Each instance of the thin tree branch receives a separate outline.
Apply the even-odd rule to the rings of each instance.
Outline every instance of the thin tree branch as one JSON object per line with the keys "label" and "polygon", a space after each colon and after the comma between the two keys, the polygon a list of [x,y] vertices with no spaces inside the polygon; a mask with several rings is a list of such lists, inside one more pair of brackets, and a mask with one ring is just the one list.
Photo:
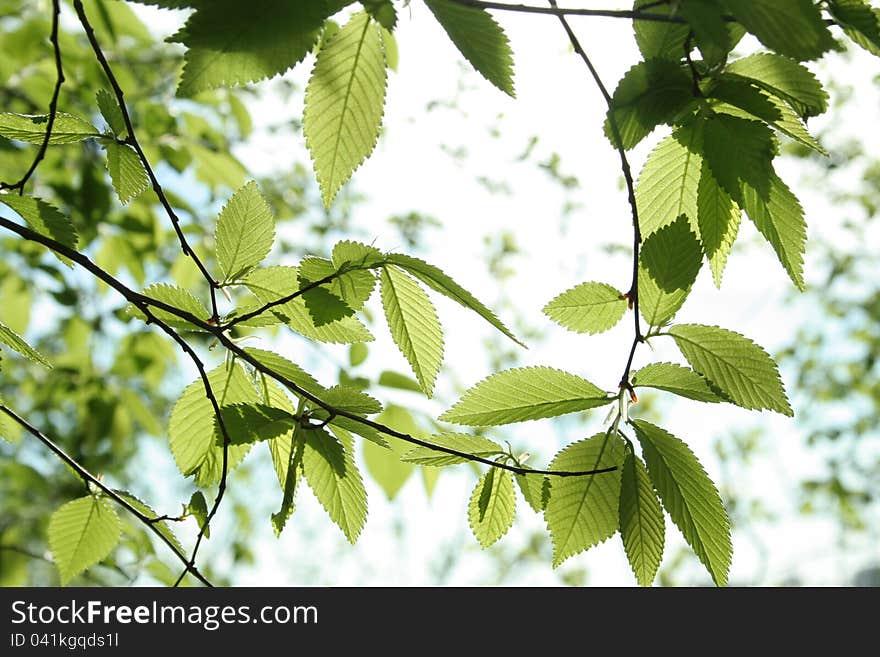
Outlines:
{"label": "thin tree branch", "polygon": [[60,9],[60,0],[52,0],[52,19],[50,39],[53,48],[56,73],[56,79],[52,96],[50,101],[45,135],[38,151],[28,170],[18,182],[11,184],[0,182],[0,189],[17,190],[21,196],[24,192],[24,187],[44,158],[50,141],[57,113],[57,105],[61,88],[65,80],[63,70],[61,50],[58,39],[58,28]]}
{"label": "thin tree branch", "polygon": [[[635,395],[629,377],[635,353],[639,343],[644,341],[641,329],[638,292],[640,247],[642,240],[639,217],[635,194],[635,185],[617,121],[613,111],[613,99],[565,16],[558,13],[558,18],[562,25],[574,50],[583,60],[608,107],[608,121],[619,156],[627,190],[629,204],[631,209],[633,232],[632,278],[630,288],[626,295],[632,306],[634,321],[634,336],[624,370],[619,383],[619,388],[627,390],[634,399]],[[555,0],[548,0],[552,8],[558,8]]]}
{"label": "thin tree branch", "polygon": [[180,220],[170,203],[147,158],[138,141],[122,90],[97,40],[94,30],[85,13],[81,0],[73,0],[74,7],[93,51],[101,66],[112,88],[123,117],[128,135],[125,142],[134,148],[145,169],[155,194],[171,221],[179,241],[183,254],[191,258],[208,284],[210,293],[212,316],[215,321],[219,321],[216,292],[220,284],[208,271],[204,264],[189,244],[183,232]]}
{"label": "thin tree branch", "polygon": [[173,542],[158,529],[155,519],[150,518],[143,513],[93,475],[83,466],[47,436],[18,415],[5,405],[0,405],[0,410],[21,426],[42,443],[60,459],[80,476],[86,484],[97,488],[141,522],[165,543],[174,554],[185,566],[186,570],[207,586],[213,586],[209,580],[201,573],[191,560],[175,546]]}
{"label": "thin tree branch", "polygon": [[[583,8],[561,8],[557,6],[545,7],[478,0],[450,0],[456,4],[479,9],[496,10],[541,15],[548,15],[560,17],[573,16],[600,17],[650,21],[668,23],[687,23],[682,16],[647,12],[646,9],[668,3],[664,2],[652,3],[638,10],[589,9]],[[725,15],[724,20],[729,22],[736,20],[732,17]]]}

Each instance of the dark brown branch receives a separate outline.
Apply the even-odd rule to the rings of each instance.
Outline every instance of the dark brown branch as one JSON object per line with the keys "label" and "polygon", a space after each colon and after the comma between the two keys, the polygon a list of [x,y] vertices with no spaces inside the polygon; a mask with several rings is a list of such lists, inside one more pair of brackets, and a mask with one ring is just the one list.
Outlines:
{"label": "dark brown branch", "polygon": [[61,50],[58,39],[58,28],[60,8],[60,0],[53,0],[52,5],[53,10],[50,39],[53,48],[56,73],[56,79],[51,99],[49,105],[48,116],[45,135],[35,158],[26,172],[18,182],[11,184],[0,182],[0,189],[18,190],[20,195],[24,193],[24,187],[44,158],[50,141],[57,113],[57,105],[61,88],[65,80],[63,70]]}
{"label": "dark brown branch", "polygon": [[[557,16],[558,17],[577,16],[616,18],[671,23],[686,23],[685,18],[675,15],[663,14],[646,12],[647,6],[639,10],[621,10],[574,8],[561,8],[557,6],[546,7],[477,0],[452,0],[455,4],[481,9],[506,11],[520,13]],[[725,21],[734,21],[733,17],[725,17]],[[651,6],[665,4],[653,2]]]}
{"label": "dark brown branch", "polygon": [[0,410],[8,416],[41,442],[60,459],[80,476],[86,484],[97,488],[141,522],[165,543],[174,554],[185,566],[186,570],[207,586],[212,586],[211,582],[199,572],[198,568],[176,547],[172,541],[159,530],[156,524],[156,519],[151,518],[140,511],[112,489],[107,486],[48,437],[5,405],[0,405]]}
{"label": "dark brown branch", "polygon": [[134,148],[144,167],[156,196],[171,221],[179,241],[183,254],[190,257],[208,284],[210,293],[212,316],[216,323],[219,319],[216,292],[220,284],[208,271],[204,264],[189,244],[183,232],[180,220],[170,203],[147,158],[138,141],[122,90],[98,42],[93,29],[85,13],[81,0],[74,0],[74,7],[94,53],[112,88],[123,117],[128,135],[125,142]]}
{"label": "dark brown branch", "polygon": [[[633,234],[632,276],[630,288],[626,296],[632,304],[634,320],[634,335],[629,354],[620,382],[619,387],[633,393],[629,378],[635,353],[639,343],[644,341],[641,329],[638,292],[640,247],[642,240],[639,217],[635,194],[635,185],[617,121],[613,111],[613,100],[591,60],[583,48],[564,14],[558,14],[558,18],[562,25],[574,50],[583,60],[608,107],[608,120],[614,142],[620,158],[621,168],[625,181],[632,216]],[[556,0],[548,0],[552,8],[557,8]]]}

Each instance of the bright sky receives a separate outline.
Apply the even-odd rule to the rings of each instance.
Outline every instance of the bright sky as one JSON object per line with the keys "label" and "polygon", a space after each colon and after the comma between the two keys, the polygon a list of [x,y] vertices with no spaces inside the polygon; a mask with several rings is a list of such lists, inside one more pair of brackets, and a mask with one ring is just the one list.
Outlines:
{"label": "bright sky", "polygon": [[[629,283],[629,257],[604,255],[599,246],[630,244],[630,215],[615,153],[600,131],[606,108],[581,61],[570,53],[564,34],[554,17],[499,16],[515,49],[517,100],[510,99],[473,73],[462,75],[453,46],[420,2],[401,12],[397,33],[401,56],[399,72],[390,77],[384,137],[371,159],[355,174],[353,183],[368,199],[355,210],[353,224],[381,249],[404,248],[387,217],[416,209],[443,221],[443,229],[428,231],[423,257],[444,269],[492,307],[503,296],[486,268],[484,236],[511,230],[522,252],[511,261],[518,273],[505,287],[526,324],[548,337],[521,354],[521,365],[549,365],[577,373],[608,389],[615,389],[631,338],[630,321],[600,336],[577,336],[551,323],[539,310],[553,296],[584,280],[601,280],[623,288]],[[350,548],[314,499],[304,495],[281,540],[274,539],[267,519],[252,530],[260,566],[241,575],[240,584],[494,584],[494,566],[472,537],[466,519],[467,500],[476,479],[468,467],[446,472],[429,500],[418,477],[412,477],[393,505],[369,479],[370,513],[358,545]],[[722,470],[712,446],[719,437],[761,425],[769,437],[759,458],[728,482],[737,495],[762,498],[769,507],[789,515],[795,507],[795,484],[803,473],[819,471],[823,463],[802,448],[797,418],[748,412],[729,405],[706,406],[665,396],[660,399],[664,427],[688,442],[717,483]],[[756,240],[753,225],[744,220],[742,233],[752,246],[734,251],[720,292],[705,269],[676,321],[715,324],[744,333],[772,352],[787,342],[794,324],[811,318],[812,308],[781,304],[792,286],[767,243]],[[735,538],[731,581],[753,580],[761,564],[758,545],[768,547],[767,582],[797,574],[813,584],[833,584],[865,562],[867,551],[857,549],[849,559],[835,552],[829,522],[789,519],[779,524],[758,523]],[[457,386],[469,387],[491,373],[482,348],[488,329],[477,316],[434,296],[447,333],[446,363],[434,402],[420,402],[414,394],[404,399],[436,415],[457,399]],[[610,89],[638,57],[628,22],[609,19],[574,19],[576,30]],[[535,463],[546,463],[562,445],[593,434],[605,413],[599,410],[589,424],[533,422],[503,428],[494,435],[534,454]],[[590,585],[633,585],[618,536],[567,562],[561,572],[586,568]],[[811,239],[838,240],[842,211],[798,184],[805,165],[784,163],[780,172],[806,206]],[[302,137],[258,134],[238,154],[256,174],[306,157]],[[564,173],[577,175],[582,185],[568,197],[534,164],[515,161],[536,134],[536,162],[558,152]],[[497,552],[510,559],[544,523],[519,499],[517,521]],[[814,71],[867,85],[879,65],[865,55],[846,63],[839,56]],[[408,369],[382,324],[377,324],[367,370]],[[514,564],[504,583],[552,585],[559,582],[547,559]],[[253,108],[256,121],[298,116],[299,101],[283,104],[270,94]],[[835,115],[836,126],[854,126],[865,109],[878,107],[876,90],[862,91],[845,118]],[[641,347],[636,364],[681,358],[673,344],[655,340],[655,352]],[[261,476],[247,482],[269,514],[277,505],[276,494]],[[475,180],[481,175],[509,184],[511,195],[491,194]],[[425,111],[430,102],[452,98],[463,82],[458,110]],[[637,173],[660,131],[633,152],[631,164]],[[668,518],[666,563],[683,541]],[[144,9],[153,24],[173,26],[173,14]],[[560,229],[562,204],[569,198],[581,204]],[[459,163],[440,148],[465,146],[469,157]],[[688,566],[682,571],[699,583],[709,581],[701,568]],[[445,580],[436,576],[449,553],[457,558]],[[312,62],[308,62],[289,75],[303,86]],[[222,550],[208,545],[201,557],[223,563]],[[345,362],[346,349],[330,347],[330,362]],[[806,402],[792,390],[794,375],[783,373],[795,405]],[[301,350],[301,343],[289,342],[286,349]],[[228,514],[214,532],[221,536]],[[878,142],[875,132],[861,137]],[[489,134],[496,124],[501,137]]]}

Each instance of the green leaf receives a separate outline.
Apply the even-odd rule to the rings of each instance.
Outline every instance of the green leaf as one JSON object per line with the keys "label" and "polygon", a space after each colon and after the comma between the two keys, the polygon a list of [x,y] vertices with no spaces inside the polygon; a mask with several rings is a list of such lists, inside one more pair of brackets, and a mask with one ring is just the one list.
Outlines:
{"label": "green leaf", "polygon": [[[267,441],[288,433],[298,422],[295,416],[285,410],[264,404],[240,403],[221,407],[222,420],[229,436],[231,445],[251,444],[260,441]],[[223,446],[223,440],[218,424],[216,442],[219,446]]]}
{"label": "green leaf", "polygon": [[595,282],[587,282],[576,286],[560,294],[547,304],[542,311],[549,317],[562,326],[577,333],[597,333],[610,329],[619,322],[627,308],[627,302],[618,290],[607,284]]}
{"label": "green leaf", "polygon": [[[768,95],[745,79],[735,76],[721,75],[711,89],[708,97],[721,101],[722,105],[716,105],[716,111],[724,111],[731,106],[740,110],[747,115],[743,118],[756,118],[771,124],[783,119],[781,112]],[[733,115],[740,115],[736,111]]]}
{"label": "green leaf", "polygon": [[506,534],[513,522],[515,514],[515,499],[513,477],[509,471],[499,470],[493,467],[480,479],[471,496],[468,509],[468,520],[474,535],[483,548],[487,548]]}
{"label": "green leaf", "polygon": [[365,9],[373,18],[377,22],[387,30],[393,30],[397,23],[397,15],[395,7],[390,0],[360,0]]}
{"label": "green leaf", "polygon": [[210,526],[208,523],[208,517],[209,513],[206,499],[204,495],[201,491],[194,491],[189,502],[186,506],[186,513],[193,517],[196,521],[199,527],[200,531],[203,531],[205,538],[210,538]]}
{"label": "green leaf", "polygon": [[120,523],[115,511],[109,500],[90,495],[68,502],[55,511],[49,520],[48,535],[49,548],[60,574],[61,584],[65,585],[78,574],[107,557],[118,543],[121,530]]}
{"label": "green leaf", "polygon": [[[281,506],[278,512],[274,513],[270,518],[276,537],[280,535],[295,508],[294,500],[302,473],[303,431],[302,425],[296,424],[288,432],[268,441],[268,446],[278,481],[283,493]],[[276,408],[279,408],[292,414],[295,410],[289,398],[280,386],[273,381],[266,381],[263,390],[263,399]],[[301,414],[305,409],[305,403],[300,401],[297,410]]]}
{"label": "green leaf", "polygon": [[701,262],[701,252],[699,243],[689,228],[687,218],[682,216],[671,224],[658,231],[645,241],[641,251],[642,264],[655,282],[666,292],[672,292],[681,289],[688,289],[693,284],[699,271]]}
{"label": "green leaf", "polygon": [[611,109],[605,124],[605,134],[613,144],[617,144],[609,117],[613,116],[619,132],[622,146],[627,150],[631,149],[661,124],[671,122],[684,113],[694,102],[691,77],[679,65],[666,59],[650,59],[634,65],[624,76],[614,91]]}
{"label": "green leaf", "polygon": [[[179,469],[186,477],[195,473],[197,485],[204,486],[218,482],[222,471],[222,448],[215,444],[215,416],[213,407],[207,397],[203,382],[200,377],[187,387],[172,409],[169,420],[168,431],[170,448]],[[207,378],[221,407],[238,403],[259,403],[257,392],[241,365],[234,364],[230,367],[222,365],[209,372]],[[230,471],[248,452],[250,445],[230,445],[228,453]]]}
{"label": "green leaf", "polygon": [[664,430],[642,420],[636,420],[634,424],[651,479],[663,502],[664,507],[700,560],[706,567],[717,585],[722,586],[726,584],[732,555],[729,521],[718,491],[693,453],[686,444]]}
{"label": "green leaf", "polygon": [[303,291],[302,297],[309,312],[316,326],[321,326],[354,314],[354,310],[339,296],[331,292],[328,286],[314,286],[314,284],[330,275],[335,275],[336,271],[332,263],[322,258],[309,257],[300,262],[299,273],[300,287]]}
{"label": "green leaf", "polygon": [[757,53],[732,62],[726,67],[726,72],[747,78],[749,83],[754,84],[789,104],[801,118],[806,118],[824,113],[827,109],[828,94],[812,72],[803,65],[787,57],[770,53]]}
{"label": "green leaf", "polygon": [[621,537],[627,557],[638,582],[642,586],[651,586],[663,556],[665,537],[665,523],[663,512],[644,464],[632,452],[628,452],[621,471],[621,486],[619,504],[619,518]]}
{"label": "green leaf", "polygon": [[433,305],[427,295],[417,283],[404,272],[392,266],[385,266],[381,272],[381,296],[387,322],[393,339],[410,364],[423,391],[430,397],[433,391],[434,383],[443,358],[443,337],[442,330]]}
{"label": "green leaf", "polygon": [[384,262],[384,255],[376,248],[355,241],[345,240],[336,243],[333,248],[332,257],[332,263],[336,269],[340,269],[347,265],[354,267],[371,267]]}
{"label": "green leaf", "polygon": [[425,0],[426,4],[460,52],[483,77],[499,89],[514,98],[515,94],[513,78],[513,55],[506,34],[487,11],[480,8],[463,6],[449,0]]}
{"label": "green leaf", "polygon": [[806,227],[802,208],[798,200],[786,185],[774,172],[769,179],[769,190],[767,195],[744,183],[742,193],[743,207],[747,215],[772,246],[785,270],[799,290],[804,290],[803,267],[803,255],[805,251]]}
{"label": "green leaf", "polygon": [[[143,295],[152,299],[163,302],[204,321],[209,319],[210,313],[198,299],[187,290],[173,285],[158,283],[150,286],[142,291]],[[203,330],[184,319],[170,312],[154,306],[150,306],[151,313],[159,320],[174,328],[192,331]],[[132,315],[145,320],[146,316],[136,307],[130,305],[129,310]]]}
{"label": "green leaf", "polygon": [[166,521],[155,521],[158,515],[150,506],[127,491],[115,490],[114,492],[145,516],[154,520],[151,524],[154,527],[178,549],[182,553],[186,552],[178,540],[172,529]]}
{"label": "green leaf", "polygon": [[259,363],[292,382],[301,388],[315,395],[322,395],[325,390],[309,373],[305,372],[302,368],[286,358],[270,351],[245,346],[244,351]]}
{"label": "green leaf", "polygon": [[659,230],[646,240],[642,252],[639,270],[639,310],[646,322],[651,326],[662,326],[671,320],[686,300],[701,265],[701,251],[699,243],[690,230],[686,219],[683,215],[675,222]]}
{"label": "green leaf", "polygon": [[97,103],[101,114],[115,136],[121,139],[125,139],[127,135],[127,129],[123,113],[114,96],[110,92],[105,89],[99,89],[96,95]]}
{"label": "green leaf", "polygon": [[[428,436],[425,440],[432,444],[457,450],[466,453],[486,458],[490,456],[497,455],[504,451],[496,442],[484,437],[458,433],[445,433]],[[406,452],[402,457],[403,461],[429,466],[440,467],[471,462],[470,459],[439,451],[426,447],[418,446]]]}
{"label": "green leaf", "polygon": [[236,191],[221,211],[216,224],[215,237],[218,261],[224,277],[223,282],[238,280],[249,271],[261,263],[270,251],[274,240],[274,220],[271,210],[262,195],[256,182],[251,181]]}
{"label": "green leaf", "polygon": [[726,5],[741,24],[752,33],[767,47],[781,54],[800,60],[811,60],[819,57],[828,50],[834,48],[835,44],[833,37],[824,22],[817,6],[810,0],[724,0]]}
{"label": "green leaf", "polygon": [[363,268],[373,266],[381,260],[381,254],[376,250],[354,242],[339,242],[334,247],[332,261],[316,258],[305,258],[301,264],[301,277],[311,281],[316,281],[335,273],[335,277],[327,287],[333,294],[341,299],[353,310],[361,310],[372,294],[376,280],[373,273]]}
{"label": "green leaf", "polygon": [[[620,495],[620,470],[600,474],[566,477],[552,477],[550,495],[545,514],[554,547],[553,566],[557,567],[568,558],[605,540],[614,534],[619,527],[618,502]],[[617,435],[601,433],[592,437],[569,445],[556,455],[550,465],[550,470],[569,471],[592,470],[622,465],[624,458],[624,444]]]}
{"label": "green leaf", "polygon": [[362,364],[367,359],[369,352],[367,346],[361,343],[355,343],[349,347],[349,362],[352,367],[356,367]]}
{"label": "green leaf", "polygon": [[376,383],[383,386],[392,388],[417,392],[421,392],[418,382],[409,377],[394,371],[385,370],[381,372]]}
{"label": "green leaf", "polygon": [[361,415],[375,414],[381,412],[382,408],[381,403],[367,394],[355,388],[343,385],[337,385],[327,389],[322,393],[321,397],[324,402],[334,408]]}
{"label": "green leaf", "polygon": [[306,91],[303,125],[307,145],[313,160],[325,207],[329,207],[340,188],[373,150],[377,142],[383,115],[387,81],[381,33],[366,12],[358,12],[330,40],[320,51]]}
{"label": "green leaf", "polygon": [[475,312],[497,329],[516,343],[524,346],[506,327],[496,316],[493,312],[471,294],[438,268],[428,263],[416,258],[402,254],[391,254],[387,256],[387,262],[402,268],[433,290]]}
{"label": "green leaf", "polygon": [[50,369],[52,367],[48,360],[41,354],[33,348],[20,336],[14,331],[0,321],[0,342],[6,345],[25,357]]}
{"label": "green leaf", "polygon": [[829,10],[836,20],[843,28],[845,32],[854,42],[874,55],[880,56],[880,9],[872,7],[861,0],[832,0],[829,4]]}
{"label": "green leaf", "polygon": [[492,375],[468,390],[456,404],[440,416],[440,420],[473,426],[499,425],[557,416],[602,406],[615,401],[607,393],[588,381],[573,374],[547,367],[526,367],[503,371]]}
{"label": "green leaf", "polygon": [[[46,129],[48,122],[48,115],[28,115],[5,112],[0,114],[0,136],[19,141],[36,144],[42,144],[45,138]],[[75,116],[57,111],[49,143],[52,145],[74,143],[92,137],[100,136],[98,129],[86,121]]]}
{"label": "green leaf", "polygon": [[107,154],[107,167],[114,188],[120,201],[124,204],[129,202],[148,188],[150,184],[146,171],[136,151],[131,146],[102,138],[101,143]]}
{"label": "green leaf", "polygon": [[304,474],[309,485],[330,517],[342,530],[349,542],[353,544],[362,530],[366,518],[367,506],[366,493],[361,477],[353,460],[351,443],[345,446],[323,429],[305,431],[305,444],[302,458]]}
{"label": "green leaf", "polygon": [[[64,215],[55,207],[39,198],[14,194],[2,194],[0,198],[0,202],[6,205],[23,218],[31,229],[60,243],[74,250],[77,248],[78,238],[77,232],[68,217]],[[53,252],[60,261],[71,267],[70,261],[66,257],[58,255]]]}
{"label": "green leaf", "polygon": [[[340,343],[365,342],[375,339],[357,318],[351,316],[320,326],[316,326],[301,295],[290,301],[272,308],[271,312],[279,316],[294,330],[306,337],[323,342]],[[243,282],[262,304],[266,304],[300,291],[297,267],[288,267],[276,266],[253,270],[246,277]]]}
{"label": "green leaf", "polygon": [[328,12],[324,1],[292,2],[285,0],[255,0],[245,3],[235,0],[214,0],[201,6],[188,19],[183,29],[170,39],[186,44],[185,64],[177,92],[182,96],[191,96],[208,89],[238,85],[269,78],[286,71],[298,63],[312,50]]}
{"label": "green leaf", "polygon": [[697,189],[700,177],[702,159],[698,152],[701,139],[699,130],[688,128],[679,128],[674,134],[667,137],[654,148],[641,171],[635,191],[641,232],[646,237],[674,221],[683,214],[695,222],[697,215]]}
{"label": "green leaf", "polygon": [[546,508],[550,498],[551,485],[549,477],[545,475],[531,474],[516,474],[515,478],[518,485],[525,500],[535,512],[540,513]]}
{"label": "green leaf", "polygon": [[[663,58],[679,61],[684,55],[684,44],[690,31],[687,25],[653,20],[641,20],[633,19],[633,26],[636,42],[644,59]],[[653,6],[646,10],[649,13],[659,15],[670,15],[673,10],[666,6]],[[645,4],[653,4],[652,0],[635,0],[633,7],[634,11],[639,10]]]}
{"label": "green leaf", "polygon": [[768,127],[761,123],[723,114],[719,114],[704,122],[703,156],[719,185],[738,203],[741,198],[740,184],[748,184],[763,195],[768,194],[775,146],[772,133]]}
{"label": "green leaf", "polygon": [[[389,500],[394,499],[415,470],[415,466],[401,459],[410,450],[411,444],[402,440],[389,436],[384,449],[374,443],[365,443],[363,452],[365,465],[372,478],[379,484]],[[399,432],[427,440],[431,438],[415,420],[410,412],[402,407],[391,404],[375,420]]]}
{"label": "green leaf", "polygon": [[[284,490],[294,439],[294,429],[299,425],[295,421],[290,423],[285,431],[271,438],[267,442],[273,464],[280,485]],[[261,397],[263,403],[273,408],[294,417],[295,409],[289,397],[281,385],[266,375],[261,375],[258,381],[258,386],[261,390]]]}
{"label": "green leaf", "polygon": [[722,276],[727,260],[738,234],[741,218],[741,211],[732,198],[718,183],[708,165],[704,162],[699,182],[697,203],[698,209],[698,225],[700,241],[711,268],[715,285],[720,288]]}
{"label": "green leaf", "polygon": [[[679,12],[687,21],[693,33],[695,41],[703,56],[704,61],[710,66],[714,66],[724,61],[733,45],[734,40],[724,18],[722,8],[716,0],[683,0],[679,6]],[[682,48],[678,53],[674,53],[674,59],[680,58],[683,53],[683,43],[688,35],[686,31],[682,41]]]}
{"label": "green leaf", "polygon": [[652,363],[635,372],[632,378],[632,385],[636,387],[648,387],[662,390],[691,399],[704,402],[721,402],[726,400],[711,388],[705,378],[688,368],[673,363]]}
{"label": "green leaf", "polygon": [[788,416],[793,415],[775,362],[761,347],[742,335],[719,327],[689,324],[670,327],[669,333],[675,340],[679,348],[694,370],[706,378],[710,384],[719,389],[734,403],[746,409],[766,409],[776,411]]}

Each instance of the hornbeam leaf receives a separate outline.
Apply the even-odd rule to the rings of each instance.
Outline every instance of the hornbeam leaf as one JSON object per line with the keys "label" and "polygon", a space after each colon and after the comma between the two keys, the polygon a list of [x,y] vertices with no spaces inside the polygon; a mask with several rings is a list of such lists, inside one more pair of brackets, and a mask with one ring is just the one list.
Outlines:
{"label": "hornbeam leaf", "polygon": [[651,479],[663,502],[664,507],[700,560],[706,567],[717,585],[726,585],[732,552],[729,521],[718,491],[693,453],[685,443],[657,426],[637,419],[634,423]]}
{"label": "hornbeam leaf", "polygon": [[302,458],[304,474],[309,485],[330,517],[340,528],[351,544],[355,543],[365,523],[367,510],[367,497],[363,482],[353,459],[351,443],[344,445],[324,430],[306,430],[304,448]]}
{"label": "hornbeam leaf", "polygon": [[862,0],[830,0],[829,9],[836,20],[843,28],[845,32],[854,42],[874,55],[880,56],[880,8],[874,8]]}
{"label": "hornbeam leaf", "polygon": [[127,129],[122,111],[114,96],[110,92],[105,89],[100,89],[96,95],[97,104],[101,113],[114,135],[123,140],[127,135]]}
{"label": "hornbeam leaf", "polygon": [[61,578],[61,584],[65,585],[78,574],[107,557],[117,544],[119,540],[121,529],[119,520],[113,507],[109,500],[89,495],[66,503],[54,512],[49,520],[48,539],[50,549]]}
{"label": "hornbeam leaf", "polygon": [[46,358],[31,346],[20,336],[14,331],[0,321],[0,342],[6,345],[25,357],[50,369],[52,366]]}
{"label": "hornbeam leaf", "polygon": [[819,57],[828,50],[834,48],[835,44],[833,37],[822,19],[819,9],[811,0],[723,0],[727,6],[737,19],[767,47],[781,54],[800,60],[811,60]]}
{"label": "hornbeam leaf", "polygon": [[[633,19],[633,28],[636,42],[644,59],[657,58],[664,58],[678,61],[684,56],[684,46],[689,33],[688,25],[652,20],[641,20]],[[669,6],[653,6],[653,0],[635,0],[633,7],[634,11],[638,11],[642,5],[651,3],[652,7],[647,10],[650,14],[669,15],[673,12]]]}
{"label": "hornbeam leaf", "polygon": [[158,515],[150,506],[127,491],[116,490],[113,491],[141,513],[152,520],[151,524],[182,553],[186,552],[166,520],[157,521]]}
{"label": "hornbeam leaf", "polygon": [[474,535],[483,548],[487,548],[506,534],[513,522],[515,514],[515,499],[513,477],[511,472],[492,467],[479,481],[471,496],[468,509],[468,520]]}
{"label": "hornbeam leaf", "polygon": [[526,501],[535,512],[539,513],[545,510],[550,498],[550,480],[547,475],[539,474],[524,474],[516,473],[515,478],[523,496]]}
{"label": "hornbeam leaf", "polygon": [[[554,548],[553,566],[557,567],[568,558],[605,540],[614,534],[619,526],[618,507],[621,477],[619,469],[600,474],[566,477],[552,477],[550,487],[550,496],[545,513]],[[586,471],[622,465],[624,460],[624,442],[616,435],[601,433],[590,438],[571,444],[558,453],[550,464],[550,470],[569,471]]]}
{"label": "hornbeam leaf", "polygon": [[706,379],[692,370],[682,366],[670,363],[652,363],[635,372],[632,378],[632,385],[636,387],[648,387],[666,391],[694,400],[712,403],[726,401],[723,397],[711,388]]}
{"label": "hornbeam leaf", "polygon": [[410,364],[425,395],[431,396],[435,380],[443,358],[443,337],[442,330],[433,305],[427,295],[418,284],[404,272],[392,266],[382,267],[381,278],[381,297],[388,325],[395,342]]}
{"label": "hornbeam leaf", "polygon": [[[442,447],[446,447],[485,458],[503,453],[501,446],[486,437],[457,433],[444,433],[424,438],[428,442]],[[466,463],[471,460],[465,458],[426,447],[418,446],[408,451],[402,456],[401,460],[426,466],[445,466]]]}
{"label": "hornbeam leaf", "polygon": [[223,208],[217,220],[215,235],[218,262],[224,275],[224,282],[236,280],[261,263],[271,249],[274,239],[274,220],[271,210],[262,195],[256,182],[251,181],[236,191]]}
{"label": "hornbeam leaf", "polygon": [[645,466],[632,452],[628,452],[621,470],[621,486],[619,504],[619,516],[621,537],[627,557],[638,582],[642,586],[651,586],[662,559],[665,539],[665,523],[662,509]]}
{"label": "hornbeam leaf", "polygon": [[746,409],[766,409],[776,411],[788,416],[793,415],[775,362],[761,347],[742,335],[719,327],[690,324],[671,326],[669,332],[685,357],[694,369],[728,397],[730,401]]}
{"label": "hornbeam leaf", "polygon": [[701,251],[699,243],[689,228],[687,218],[682,215],[677,221],[659,230],[647,239],[643,248],[639,268],[639,311],[650,326],[662,326],[669,322],[687,299],[701,265]]}
{"label": "hornbeam leaf", "polygon": [[243,350],[261,364],[287,379],[306,391],[316,395],[322,395],[325,390],[312,376],[290,360],[273,352],[246,346]]}
{"label": "hornbeam leaf", "polygon": [[[250,444],[261,441],[268,441],[288,433],[298,422],[297,418],[288,411],[261,403],[239,403],[221,407],[221,415],[225,427],[229,435],[231,445],[239,445]],[[217,445],[223,446],[223,439],[218,425],[216,439]]]}
{"label": "hornbeam leaf", "polygon": [[615,399],[590,382],[576,375],[548,367],[539,366],[506,370],[492,375],[468,390],[456,404],[440,416],[440,420],[473,426],[499,425],[557,416],[606,405]]}
{"label": "hornbeam leaf", "polygon": [[102,138],[101,143],[107,154],[107,167],[114,188],[120,201],[124,204],[132,200],[149,187],[150,183],[145,169],[136,151],[129,145]]}
{"label": "hornbeam leaf", "polygon": [[699,182],[697,203],[698,209],[698,227],[701,246],[709,262],[715,285],[720,288],[722,276],[730,252],[738,234],[742,212],[730,196],[718,183],[708,165],[704,162]]}
{"label": "hornbeam leaf", "polygon": [[512,97],[515,96],[513,77],[513,55],[506,34],[487,11],[481,8],[463,6],[449,0],[424,0],[427,6],[460,52],[483,77],[499,89]]}
{"label": "hornbeam leaf", "polygon": [[[159,283],[150,286],[142,291],[142,295],[163,302],[192,315],[196,318],[205,321],[209,320],[210,314],[203,304],[189,291],[173,285]],[[154,306],[150,306],[151,313],[159,320],[174,328],[193,331],[203,330],[182,318],[168,311]],[[129,311],[132,315],[145,320],[146,316],[137,308],[130,306]]]}
{"label": "hornbeam leaf", "polygon": [[[36,197],[26,196],[15,194],[2,194],[0,198],[0,202],[6,205],[22,217],[31,229],[60,243],[74,250],[77,248],[78,238],[77,232],[69,218],[52,205]],[[52,251],[60,261],[69,266],[73,266],[66,257],[59,255]]]}
{"label": "hornbeam leaf", "polygon": [[[28,115],[4,112],[0,114],[0,136],[19,141],[36,144],[42,144],[45,138],[46,129],[48,122],[48,115]],[[89,138],[101,136],[99,131],[91,123],[72,115],[57,111],[49,143],[51,145],[73,143]]]}
{"label": "hornbeam leaf", "polygon": [[757,85],[772,95],[782,99],[792,107],[802,119],[824,113],[827,109],[828,94],[813,73],[803,65],[787,57],[770,53],[758,53],[730,62],[726,69],[726,73],[744,77],[751,84]]}
{"label": "hornbeam leaf", "polygon": [[563,327],[578,333],[598,333],[609,329],[616,325],[623,316],[627,308],[627,303],[618,290],[607,284],[595,282],[587,282],[576,286],[558,295],[542,309],[545,314]]}
{"label": "hornbeam leaf", "polygon": [[524,346],[507,328],[497,317],[493,312],[445,273],[435,266],[416,258],[402,254],[389,254],[385,260],[389,263],[400,267],[432,289],[455,301],[461,305],[477,313],[493,326],[519,345]]}
{"label": "hornbeam leaf", "polygon": [[320,51],[306,91],[303,125],[307,146],[311,154],[325,207],[329,207],[340,188],[373,150],[377,142],[383,115],[387,80],[381,31],[366,12],[358,12],[329,41]]}
{"label": "hornbeam leaf", "polygon": [[775,151],[774,139],[771,130],[761,122],[744,119],[724,114],[718,114],[704,122],[703,137],[703,156],[719,185],[738,203],[741,199],[741,184],[748,184],[765,197],[769,192],[769,182],[772,170],[771,162]]}
{"label": "hornbeam leaf", "polygon": [[205,90],[257,81],[285,72],[299,62],[312,50],[324,21],[329,13],[323,0],[312,0],[308,2],[290,2],[286,0],[253,0],[247,3],[236,0],[214,0],[209,3],[200,3],[195,13],[191,14],[182,30],[169,39],[187,45],[184,69],[177,92],[180,96],[191,96]]}

